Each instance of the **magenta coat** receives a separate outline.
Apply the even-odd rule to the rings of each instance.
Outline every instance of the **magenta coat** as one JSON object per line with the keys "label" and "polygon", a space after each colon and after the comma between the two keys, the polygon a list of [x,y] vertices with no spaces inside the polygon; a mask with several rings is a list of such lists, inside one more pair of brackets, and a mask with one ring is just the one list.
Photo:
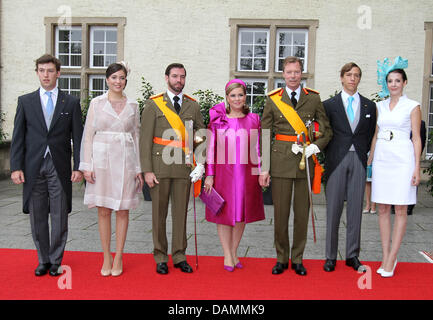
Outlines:
{"label": "magenta coat", "polygon": [[222,211],[216,216],[206,208],[206,217],[207,221],[221,224],[234,226],[236,222],[242,222],[249,223],[265,219],[262,192],[258,182],[259,164],[259,149],[260,117],[254,113],[249,113],[243,118],[227,118],[225,106],[223,102],[212,107],[209,111],[210,120],[209,124],[210,136],[208,135],[206,175],[214,175],[214,189],[225,199],[226,203]]}

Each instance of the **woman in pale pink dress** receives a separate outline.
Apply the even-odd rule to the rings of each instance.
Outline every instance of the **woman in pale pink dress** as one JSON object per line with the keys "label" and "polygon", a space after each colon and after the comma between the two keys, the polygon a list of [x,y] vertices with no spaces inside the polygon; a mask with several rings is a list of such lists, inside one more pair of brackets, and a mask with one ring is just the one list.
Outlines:
{"label": "woman in pale pink dress", "polygon": [[219,215],[215,215],[206,207],[206,220],[217,224],[217,230],[224,253],[224,269],[230,272],[243,267],[242,263],[239,261],[237,252],[246,224],[265,219],[262,192],[258,182],[260,118],[257,114],[250,112],[246,102],[246,85],[242,80],[233,79],[226,86],[226,103],[223,102],[212,107],[209,112],[210,119],[209,126],[211,134],[208,138],[207,153],[207,161],[205,185],[205,191],[210,192],[212,187],[227,201]]}
{"label": "woman in pale pink dress", "polygon": [[[99,230],[104,257],[101,275],[106,276],[118,276],[122,274],[123,270],[122,256],[126,237],[129,219],[129,210],[137,207],[139,201],[137,192],[141,191],[143,180],[140,166],[138,145],[140,120],[139,110],[137,102],[127,98],[123,91],[126,85],[128,71],[126,65],[122,62],[111,64],[106,71],[106,81],[109,89],[107,93],[92,99],[87,115],[81,148],[81,155],[80,170],[84,172],[84,177],[87,182],[84,198],[84,202],[89,208],[97,207]],[[116,253],[114,262],[110,250],[111,238],[111,211],[116,210]]]}

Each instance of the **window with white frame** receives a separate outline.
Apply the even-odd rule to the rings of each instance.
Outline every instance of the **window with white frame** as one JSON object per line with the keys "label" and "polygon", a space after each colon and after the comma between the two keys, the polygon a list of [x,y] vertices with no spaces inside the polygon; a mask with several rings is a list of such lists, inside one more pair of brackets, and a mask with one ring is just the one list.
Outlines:
{"label": "window with white frame", "polygon": [[51,53],[57,57],[61,62],[61,76],[58,82],[59,88],[84,100],[90,96],[94,96],[102,94],[108,90],[105,81],[105,70],[108,65],[119,60],[123,60],[124,40],[124,29],[126,22],[126,18],[118,17],[72,17],[70,25],[66,26],[58,25],[61,20],[57,17],[46,17],[44,20],[47,30],[46,34],[53,35],[46,39],[46,51]]}
{"label": "window with white frame", "polygon": [[266,95],[267,89],[267,80],[265,79],[259,79],[243,78],[242,80],[244,81],[247,87],[246,90],[246,104],[251,108],[254,104],[254,103],[258,102],[258,97],[263,97]]}
{"label": "window with white frame", "polygon": [[79,98],[80,98],[81,83],[81,79],[79,75],[61,75],[58,81],[58,85],[61,89],[67,93],[75,96]]}
{"label": "window with white frame", "polygon": [[89,80],[89,95],[93,97],[101,95],[108,91],[108,85],[107,87],[105,76],[101,75],[90,75]]}
{"label": "window with white frame", "polygon": [[305,20],[257,19],[229,19],[231,31],[230,56],[230,78],[251,79],[255,79],[260,82],[266,82],[265,88],[270,91],[279,86],[284,86],[284,80],[282,76],[282,66],[284,59],[288,56],[295,56],[300,58],[303,62],[302,82],[304,86],[308,84],[308,86],[314,88],[315,56],[315,43],[318,25],[318,20]]}
{"label": "window with white frame", "polygon": [[265,29],[244,28],[240,28],[239,31],[238,64],[238,70],[243,71],[268,71],[268,56],[269,52],[268,48],[269,40],[269,30]]}
{"label": "window with white frame", "polygon": [[63,27],[57,25],[55,35],[55,54],[57,58],[61,61],[62,67],[66,68],[69,67],[81,67],[82,41],[82,32],[81,27],[77,26]]}
{"label": "window with white frame", "polygon": [[293,56],[297,57],[301,59],[303,63],[303,72],[306,72],[308,70],[307,59],[307,55],[308,47],[307,49],[308,37],[308,30],[304,29],[282,29],[277,29],[276,46],[277,47],[276,54],[276,61],[275,65],[276,71],[283,71],[283,63],[284,59],[288,56]]}
{"label": "window with white frame", "polygon": [[112,63],[116,62],[117,58],[117,31],[116,27],[99,26],[95,26],[90,28],[90,66],[96,68],[104,68]]}

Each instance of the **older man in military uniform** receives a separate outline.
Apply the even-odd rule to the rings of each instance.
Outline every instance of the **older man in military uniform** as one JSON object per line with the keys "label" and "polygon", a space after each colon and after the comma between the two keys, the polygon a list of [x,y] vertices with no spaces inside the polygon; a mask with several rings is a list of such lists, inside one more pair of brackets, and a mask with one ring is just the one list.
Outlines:
{"label": "older man in military uniform", "polygon": [[[272,274],[279,274],[288,268],[290,249],[288,225],[293,188],[294,194],[293,212],[294,210],[293,243],[291,250],[292,269],[299,275],[306,275],[307,272],[302,262],[307,235],[310,202],[306,170],[299,169],[299,164],[301,160],[301,154],[297,142],[298,137],[303,131],[306,135],[308,145],[305,150],[305,157],[309,160],[310,177],[311,179],[316,171],[316,179],[321,177],[317,174],[318,170],[312,170],[318,165],[317,158],[313,162],[314,155],[324,149],[332,136],[332,132],[318,92],[308,88],[302,88],[300,84],[303,66],[301,59],[294,57],[287,57],[283,64],[283,75],[287,87],[271,91],[268,95],[264,109],[262,120],[262,130],[268,129],[275,134],[275,140],[271,147],[270,164],[270,175],[268,171],[261,172],[259,180],[261,187],[268,186],[272,176],[272,194],[274,206],[274,229],[275,245],[277,253],[277,262],[272,270]],[[318,123],[320,135],[315,141],[312,137],[308,138],[308,125],[314,122]],[[262,151],[266,143],[271,143],[271,139],[262,141]],[[262,153],[262,158],[266,160],[266,155]]]}
{"label": "older man in military uniform", "polygon": [[[185,84],[186,71],[183,65],[175,63],[166,67],[165,78],[168,88],[166,92],[151,97],[146,103],[141,116],[140,150],[141,164],[142,169],[145,174],[145,180],[149,187],[152,199],[152,228],[154,247],[154,258],[157,265],[155,270],[160,274],[168,274],[168,247],[166,233],[166,222],[169,201],[171,197],[172,219],[172,259],[175,267],[186,273],[192,273],[192,269],[186,260],[185,252],[187,247],[186,230],[187,211],[191,185],[190,174],[194,181],[199,180],[204,172],[204,166],[199,163],[191,173],[193,160],[190,152],[192,145],[188,152],[188,131],[205,128],[198,103],[192,98],[182,92]],[[187,128],[192,123],[193,128]]]}

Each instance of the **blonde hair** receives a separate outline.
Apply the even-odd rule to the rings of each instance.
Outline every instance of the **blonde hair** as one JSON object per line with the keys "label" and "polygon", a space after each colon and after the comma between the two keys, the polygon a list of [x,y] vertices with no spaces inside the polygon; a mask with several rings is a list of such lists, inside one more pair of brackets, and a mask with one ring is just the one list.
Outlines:
{"label": "blonde hair", "polygon": [[[245,95],[246,95],[246,89],[242,84],[238,83],[232,83],[227,87],[225,91],[226,95],[226,113],[230,113],[230,106],[227,100],[227,96],[229,95],[231,91],[238,88],[242,88]],[[244,114],[248,114],[250,111],[250,110],[246,103],[245,103],[243,107],[242,111]]]}

